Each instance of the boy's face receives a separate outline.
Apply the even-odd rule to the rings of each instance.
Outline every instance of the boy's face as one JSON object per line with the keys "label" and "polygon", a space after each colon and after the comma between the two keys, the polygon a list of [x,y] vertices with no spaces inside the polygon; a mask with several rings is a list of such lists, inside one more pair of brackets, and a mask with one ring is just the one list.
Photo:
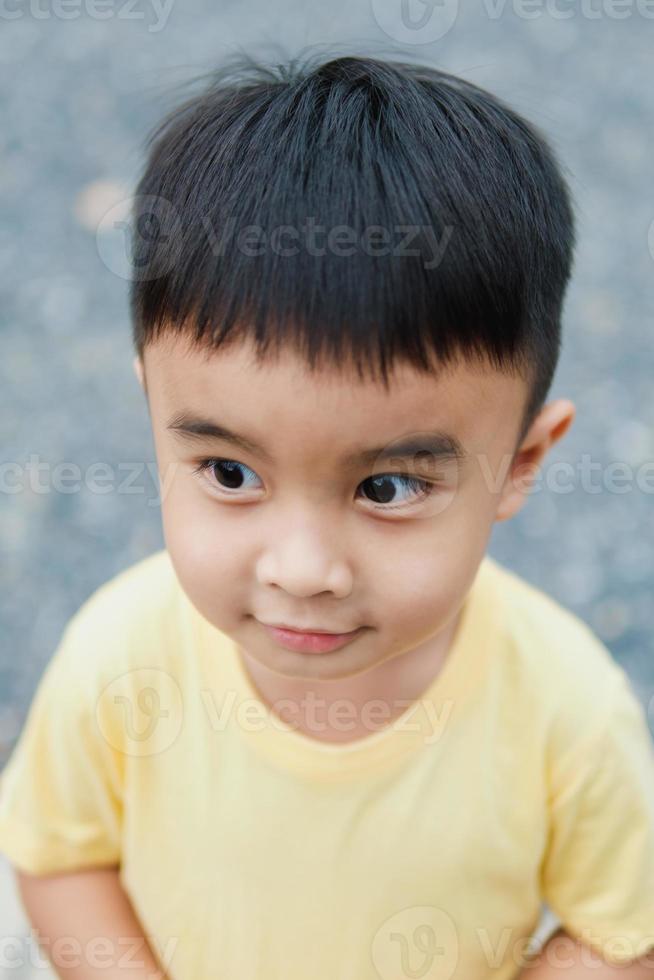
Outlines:
{"label": "boy's face", "polygon": [[[143,364],[159,472],[165,542],[181,585],[193,604],[211,624],[230,636],[260,664],[288,678],[338,679],[360,673],[401,654],[434,643],[458,612],[486,550],[493,523],[511,517],[523,503],[529,482],[519,464],[537,464],[551,443],[562,436],[574,417],[574,405],[565,399],[547,404],[530,430],[510,469],[527,389],[523,380],[462,364],[439,375],[424,375],[405,365],[394,368],[389,393],[378,383],[333,371],[312,375],[294,352],[257,366],[250,344],[234,346],[209,357],[191,350],[183,340],[167,337],[147,347]],[[279,643],[261,623],[306,627],[338,633],[360,630],[348,643],[332,652],[298,652]],[[247,447],[208,435],[187,435],[169,425],[182,416],[210,421],[249,441]],[[459,442],[466,456],[438,455],[434,446],[399,452],[400,442],[414,436],[426,439],[435,432]],[[202,460],[213,460],[214,466],[196,473]],[[143,385],[142,365],[137,358],[134,367]],[[433,491],[425,497],[426,481],[433,481]]]}

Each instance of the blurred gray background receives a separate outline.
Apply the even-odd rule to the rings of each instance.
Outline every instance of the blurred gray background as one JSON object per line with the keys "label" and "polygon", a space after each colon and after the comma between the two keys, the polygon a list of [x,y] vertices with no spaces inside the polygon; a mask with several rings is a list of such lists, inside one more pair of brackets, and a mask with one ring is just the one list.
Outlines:
{"label": "blurred gray background", "polygon": [[[357,53],[429,62],[492,90],[544,130],[567,170],[579,216],[579,247],[565,310],[563,355],[550,397],[569,396],[577,406],[575,425],[547,457],[542,479],[519,516],[494,526],[491,554],[560,601],[586,621],[628,671],[654,729],[654,508],[654,432],[652,300],[654,194],[651,181],[653,85],[654,5],[596,0],[574,5],[563,0],[476,0],[431,2],[391,0],[308,2],[161,0],[66,0],[6,0],[0,14],[1,185],[0,271],[2,348],[0,393],[3,477],[0,499],[2,653],[0,657],[0,767],[15,743],[36,685],[67,620],[94,589],[131,563],[163,546],[154,453],[145,401],[133,373],[125,268],[125,234],[116,226],[143,162],[142,138],[177,96],[177,87],[238,50],[277,60],[318,44],[328,56]],[[110,476],[110,491],[103,494],[84,486],[99,461]],[[40,478],[38,464],[51,467]]]}
{"label": "blurred gray background", "polygon": [[[130,564],[163,546],[154,453],[145,402],[132,371],[124,235],[117,226],[142,164],[142,138],[176,96],[176,86],[210,69],[236,50],[279,59],[318,43],[328,56],[359,53],[428,62],[490,89],[544,130],[568,172],[579,215],[579,247],[565,311],[563,355],[550,397],[570,397],[578,408],[574,426],[547,458],[541,480],[521,514],[494,527],[491,554],[571,609],[590,625],[628,672],[654,729],[654,432],[652,300],[654,194],[651,181],[653,84],[654,6],[635,1],[586,0],[585,6],[560,1],[456,0],[369,0],[212,2],[208,0],[94,1],[5,0],[0,13],[0,141],[2,222],[0,230],[1,339],[0,426],[3,468],[0,514],[1,563],[0,768],[15,744],[37,683],[69,617],[99,585]],[[8,875],[0,876],[0,921],[6,935],[26,935],[27,925]],[[95,463],[104,464],[111,492],[98,493],[84,485]],[[51,974],[42,967],[10,971],[13,979]]]}

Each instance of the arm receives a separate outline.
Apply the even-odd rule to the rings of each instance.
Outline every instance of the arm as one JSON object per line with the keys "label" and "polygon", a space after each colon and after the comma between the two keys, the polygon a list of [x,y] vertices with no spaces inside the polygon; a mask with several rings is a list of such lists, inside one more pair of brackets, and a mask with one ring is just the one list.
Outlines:
{"label": "arm", "polygon": [[31,875],[14,868],[18,890],[26,913],[58,977],[68,980],[89,980],[93,977],[118,980],[167,980],[145,938],[130,902],[120,883],[118,867],[113,866],[49,875]]}
{"label": "arm", "polygon": [[614,964],[604,961],[598,954],[567,933],[563,928],[559,928],[556,932],[552,934],[539,952],[518,976],[516,980],[654,980],[654,950],[632,963]]}

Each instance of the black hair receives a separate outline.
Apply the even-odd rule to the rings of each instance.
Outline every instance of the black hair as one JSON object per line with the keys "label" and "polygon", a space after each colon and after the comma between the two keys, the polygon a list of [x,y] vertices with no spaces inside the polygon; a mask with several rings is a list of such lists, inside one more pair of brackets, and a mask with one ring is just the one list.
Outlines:
{"label": "black hair", "polygon": [[[130,306],[135,351],[142,357],[146,345],[162,334],[182,335],[209,355],[233,340],[252,339],[258,357],[291,341],[312,369],[349,365],[388,384],[388,370],[398,358],[423,371],[438,371],[461,356],[525,378],[528,393],[516,447],[544,403],[556,369],[561,345],[561,310],[573,258],[575,231],[570,190],[544,135],[494,95],[461,78],[429,66],[369,57],[345,56],[317,61],[314,54],[271,66],[242,53],[213,71],[203,89],[168,113],[147,138],[148,158],[134,197]],[[332,236],[316,245],[298,245],[299,232],[313,226]]]}

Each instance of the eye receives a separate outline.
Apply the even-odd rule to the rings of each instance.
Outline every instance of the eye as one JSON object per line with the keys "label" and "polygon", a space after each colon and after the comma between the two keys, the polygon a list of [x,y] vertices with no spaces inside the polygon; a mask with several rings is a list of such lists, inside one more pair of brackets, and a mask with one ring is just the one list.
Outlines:
{"label": "eye", "polygon": [[414,477],[408,474],[389,473],[370,477],[363,481],[359,486],[366,488],[366,492],[370,493],[373,498],[373,502],[379,505],[385,505],[390,502],[391,506],[379,506],[378,509],[391,510],[406,506],[408,501],[400,499],[400,503],[396,503],[396,482],[400,484],[400,487],[409,490],[408,504],[419,502],[431,496],[436,491],[436,485],[431,482]]}
{"label": "eye", "polygon": [[[364,489],[378,509],[387,511],[402,508],[426,499],[435,493],[437,484],[407,474],[397,473],[389,473],[367,478],[358,486]],[[208,458],[200,461],[199,465],[193,470],[194,474],[199,474],[203,481],[209,483],[212,490],[224,493],[227,496],[239,496],[238,491],[252,489],[252,479],[258,480],[256,473],[244,464],[234,460],[222,458]],[[399,496],[397,490],[398,484],[400,489]]]}
{"label": "eye", "polygon": [[[248,477],[258,478],[254,471],[245,465],[234,460],[219,458],[209,458],[200,461],[199,465],[193,470],[194,474],[199,474],[204,481],[209,483],[213,489],[221,490],[227,495],[237,495],[237,491],[252,488],[248,483]],[[209,473],[213,474],[216,480],[210,479]]]}

